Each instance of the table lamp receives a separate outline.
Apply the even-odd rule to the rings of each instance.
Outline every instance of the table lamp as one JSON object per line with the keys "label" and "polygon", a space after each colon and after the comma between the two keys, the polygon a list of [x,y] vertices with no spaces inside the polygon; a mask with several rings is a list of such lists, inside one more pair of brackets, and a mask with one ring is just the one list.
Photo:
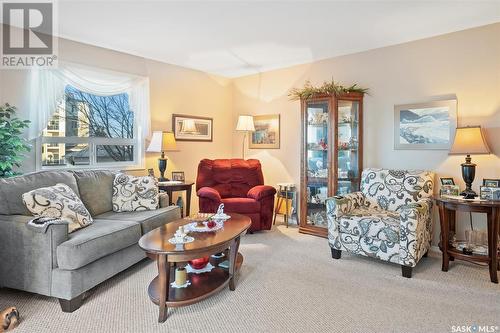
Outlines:
{"label": "table lamp", "polygon": [[242,154],[244,160],[244,154],[244,145],[248,132],[252,132],[255,131],[253,116],[247,115],[240,115],[238,119],[238,121],[236,129],[238,131],[243,131],[245,134],[243,139]]}
{"label": "table lamp", "polygon": [[466,199],[472,199],[477,196],[476,192],[472,190],[471,186],[475,176],[475,172],[476,164],[472,163],[470,155],[473,154],[489,154],[490,152],[484,137],[480,126],[473,126],[469,127],[458,127],[456,130],[454,141],[449,153],[450,154],[466,154],[465,163],[461,163],[462,171],[462,176],[467,188],[460,194]]}
{"label": "table lamp", "polygon": [[164,152],[167,151],[175,151],[177,150],[175,137],[173,132],[154,131],[152,135],[151,141],[146,151],[149,152],[161,152],[161,156],[158,160],[158,166],[161,176],[159,177],[159,181],[166,181],[169,179],[164,176],[164,174],[167,168],[167,159]]}

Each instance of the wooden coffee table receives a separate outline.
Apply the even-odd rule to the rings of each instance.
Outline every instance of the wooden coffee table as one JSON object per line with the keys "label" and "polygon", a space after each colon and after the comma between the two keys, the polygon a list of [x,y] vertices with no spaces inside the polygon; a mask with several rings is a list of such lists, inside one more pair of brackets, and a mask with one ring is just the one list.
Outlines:
{"label": "wooden coffee table", "polygon": [[[168,241],[174,234],[178,227],[190,223],[184,219],[176,220],[143,235],[139,241],[139,245],[147,254],[151,258],[157,261],[159,275],[151,281],[148,290],[149,296],[153,303],[159,305],[159,322],[163,322],[167,319],[168,311],[168,306],[175,307],[193,304],[202,300],[221,290],[229,283],[229,290],[235,290],[235,275],[238,271],[243,261],[243,256],[238,251],[241,235],[252,225],[249,217],[231,212],[231,219],[226,221],[223,228],[213,232],[190,232],[189,236],[196,238],[193,242],[179,245],[172,244]],[[194,259],[209,256],[223,251],[226,255],[223,259],[211,258],[211,262],[214,267],[211,272],[199,274],[187,274],[191,284],[185,288],[171,288],[170,283],[174,281],[175,277],[174,271],[175,267],[174,263],[181,263]],[[229,269],[223,269],[217,265],[224,260],[229,260]]]}

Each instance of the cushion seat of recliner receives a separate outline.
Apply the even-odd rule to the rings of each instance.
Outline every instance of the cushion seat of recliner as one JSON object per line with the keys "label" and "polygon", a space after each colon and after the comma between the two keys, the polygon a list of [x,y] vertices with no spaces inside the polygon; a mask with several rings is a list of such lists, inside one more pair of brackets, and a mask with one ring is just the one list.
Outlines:
{"label": "cushion seat of recliner", "polygon": [[228,212],[235,212],[243,214],[250,213],[260,213],[261,207],[260,202],[250,198],[225,198],[221,200],[224,204],[224,210]]}
{"label": "cushion seat of recliner", "polygon": [[95,219],[93,224],[69,234],[69,239],[61,244],[57,247],[57,264],[60,269],[71,270],[77,269],[108,255],[135,244],[138,242],[141,236],[141,227],[139,223],[130,221],[122,221]]}
{"label": "cushion seat of recliner", "polygon": [[340,217],[339,230],[342,233],[347,233],[352,235],[368,237],[385,241],[399,242],[400,217],[398,212],[381,210],[372,208],[363,207],[359,207]]}
{"label": "cushion seat of recliner", "polygon": [[99,215],[95,218],[111,220],[130,221],[136,222],[140,224],[142,229],[142,234],[144,234],[163,225],[168,221],[172,221],[180,218],[179,211],[177,206],[169,206],[153,210],[149,210],[129,212],[119,212],[121,213],[110,211]]}

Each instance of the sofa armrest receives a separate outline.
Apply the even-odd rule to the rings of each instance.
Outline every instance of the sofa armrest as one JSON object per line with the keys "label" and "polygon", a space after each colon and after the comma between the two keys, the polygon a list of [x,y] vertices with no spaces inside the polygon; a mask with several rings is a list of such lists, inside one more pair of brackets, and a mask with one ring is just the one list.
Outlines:
{"label": "sofa armrest", "polygon": [[169,197],[168,193],[164,192],[160,192],[159,195],[159,208],[169,207]]}
{"label": "sofa armrest", "polygon": [[201,198],[205,198],[213,201],[220,202],[222,201],[221,197],[218,191],[212,188],[208,187],[202,187],[197,191],[197,195]]}
{"label": "sofa armrest", "polygon": [[251,198],[257,201],[259,201],[265,198],[270,196],[274,196],[276,194],[276,190],[274,187],[266,185],[261,185],[251,188],[248,192],[246,197]]}
{"label": "sofa armrest", "polygon": [[52,269],[57,267],[56,247],[68,239],[68,224],[56,224],[48,226],[45,233],[38,232],[31,229],[26,226],[26,222],[32,219],[32,216],[12,215],[0,215],[0,285],[8,287],[38,293],[50,296],[51,280]]}
{"label": "sofa armrest", "polygon": [[365,198],[363,192],[353,192],[340,197],[331,197],[326,200],[327,210],[327,215],[331,216],[335,219],[340,218],[342,215],[347,214],[354,209],[364,205]]}
{"label": "sofa armrest", "polygon": [[406,266],[413,267],[428,250],[429,249],[432,235],[432,209],[433,203],[430,198],[426,198],[399,208],[400,220],[400,263]]}

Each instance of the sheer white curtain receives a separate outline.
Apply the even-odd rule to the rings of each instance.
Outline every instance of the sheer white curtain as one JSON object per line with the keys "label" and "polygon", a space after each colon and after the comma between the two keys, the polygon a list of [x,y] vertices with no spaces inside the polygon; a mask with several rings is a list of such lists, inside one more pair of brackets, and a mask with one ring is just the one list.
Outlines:
{"label": "sheer white curtain", "polygon": [[30,120],[29,139],[35,139],[39,137],[64,97],[65,87],[70,85],[84,92],[96,95],[105,96],[128,93],[130,106],[136,120],[137,132],[140,139],[149,136],[150,132],[149,91],[149,78],[88,67],[80,65],[60,62],[58,69],[33,69],[30,73],[29,93],[27,94]]}

